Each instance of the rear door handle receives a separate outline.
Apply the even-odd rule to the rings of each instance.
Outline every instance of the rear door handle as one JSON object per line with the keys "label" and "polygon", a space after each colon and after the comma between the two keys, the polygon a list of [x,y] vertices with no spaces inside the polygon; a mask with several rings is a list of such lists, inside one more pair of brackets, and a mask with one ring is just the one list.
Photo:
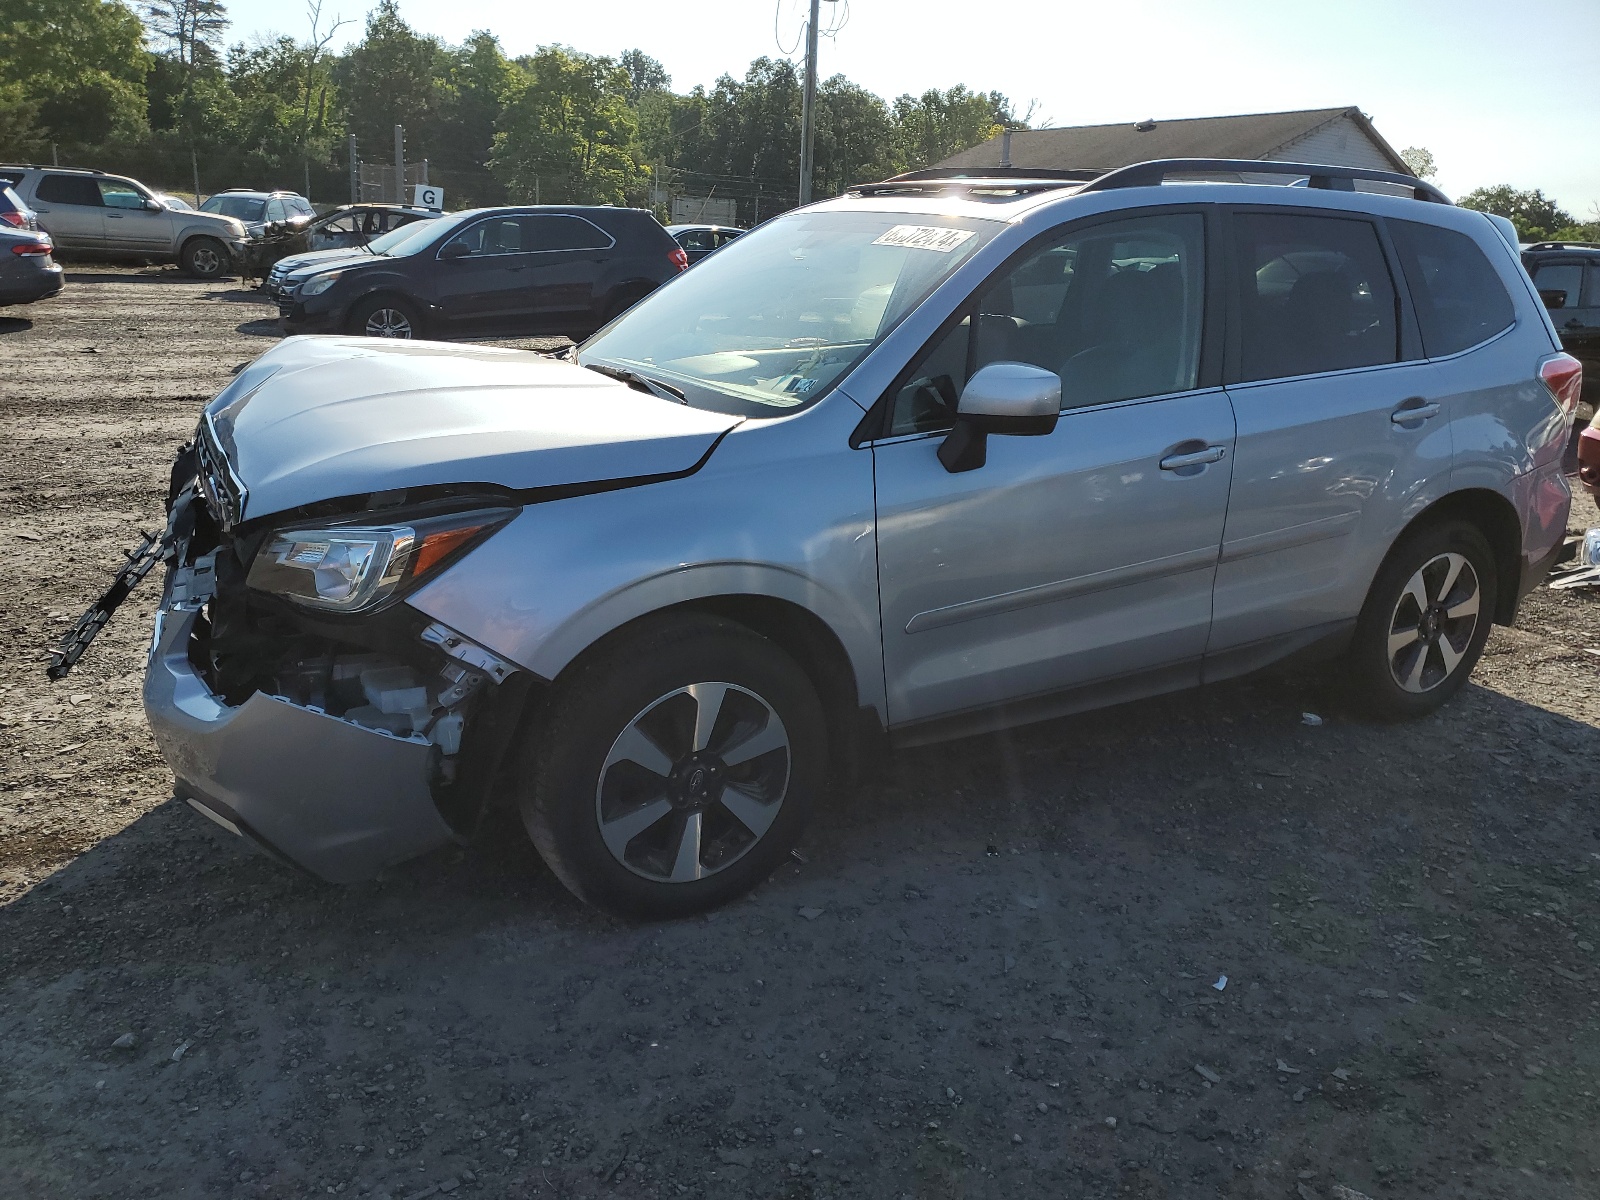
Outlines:
{"label": "rear door handle", "polygon": [[1212,464],[1221,461],[1226,453],[1226,447],[1212,445],[1196,451],[1169,455],[1161,459],[1159,463],[1160,468],[1165,471],[1179,471],[1184,469]]}
{"label": "rear door handle", "polygon": [[1406,425],[1419,424],[1439,414],[1441,410],[1440,404],[1424,402],[1421,397],[1409,399],[1391,413],[1391,422],[1397,425]]}

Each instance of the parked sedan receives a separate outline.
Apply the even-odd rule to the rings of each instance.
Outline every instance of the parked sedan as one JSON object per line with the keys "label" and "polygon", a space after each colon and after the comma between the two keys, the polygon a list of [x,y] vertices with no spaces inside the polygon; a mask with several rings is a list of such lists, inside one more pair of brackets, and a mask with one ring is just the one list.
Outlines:
{"label": "parked sedan", "polygon": [[687,266],[686,254],[647,211],[609,207],[542,206],[475,210],[405,227],[357,251],[332,251],[286,276],[277,295],[285,333],[346,332],[382,337],[477,336],[499,333],[589,335]]}
{"label": "parked sedan", "polygon": [[61,291],[63,284],[63,269],[53,259],[53,244],[48,234],[30,230],[18,230],[0,225],[0,306],[24,304],[54,296]]}

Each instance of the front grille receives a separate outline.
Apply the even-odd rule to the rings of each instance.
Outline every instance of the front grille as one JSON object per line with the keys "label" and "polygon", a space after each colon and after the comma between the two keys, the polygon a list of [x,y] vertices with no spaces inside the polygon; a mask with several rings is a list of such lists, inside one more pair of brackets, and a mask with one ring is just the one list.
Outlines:
{"label": "front grille", "polygon": [[247,491],[234,474],[216,438],[209,417],[202,421],[196,440],[199,470],[198,477],[201,490],[213,517],[224,530],[232,528],[241,518]]}

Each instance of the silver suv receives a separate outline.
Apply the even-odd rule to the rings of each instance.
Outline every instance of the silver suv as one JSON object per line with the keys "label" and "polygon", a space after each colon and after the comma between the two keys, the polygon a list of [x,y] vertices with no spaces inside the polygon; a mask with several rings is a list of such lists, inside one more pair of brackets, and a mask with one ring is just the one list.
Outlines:
{"label": "silver suv", "polygon": [[0,166],[0,181],[9,182],[25,204],[37,212],[40,227],[50,233],[58,248],[67,254],[175,262],[193,277],[211,280],[243,264],[247,239],[244,225],[236,218],[169,206],[159,194],[132,179],[91,170],[29,166]]}
{"label": "silver suv", "polygon": [[[876,742],[909,746],[1214,682],[1297,655],[1337,657],[1358,711],[1388,720],[1430,714],[1465,684],[1493,623],[1507,623],[1560,550],[1570,499],[1559,460],[1579,382],[1503,229],[1411,177],[1290,164],[1150,163],[1093,178],[898,178],[789,213],[749,233],[642,301],[562,361],[482,346],[292,338],[257,359],[212,401],[174,476],[167,575],[144,692],[149,720],[182,794],[217,823],[331,880],[350,880],[474,832],[491,806],[515,806],[547,864],[577,896],[620,913],[684,914],[755,886],[789,853],[818,797]],[[1172,170],[1298,173],[1310,186],[1164,181]]]}

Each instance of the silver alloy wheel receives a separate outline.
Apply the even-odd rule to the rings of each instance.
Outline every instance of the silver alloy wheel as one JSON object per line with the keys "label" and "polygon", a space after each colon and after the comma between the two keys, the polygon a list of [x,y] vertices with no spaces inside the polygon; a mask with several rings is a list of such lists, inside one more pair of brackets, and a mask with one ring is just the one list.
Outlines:
{"label": "silver alloy wheel", "polygon": [[366,336],[390,338],[410,339],[413,335],[411,322],[404,312],[394,308],[383,307],[374,310],[367,318],[365,325]]}
{"label": "silver alloy wheel", "polygon": [[221,256],[210,246],[203,245],[196,248],[190,256],[191,266],[196,273],[207,276],[219,273],[222,267]]}
{"label": "silver alloy wheel", "polygon": [[1392,616],[1387,644],[1387,657],[1392,678],[1405,691],[1418,694],[1430,691],[1451,678],[1469,649],[1480,618],[1481,592],[1478,577],[1470,561],[1460,554],[1449,552],[1434,556],[1414,573],[1402,592]]}
{"label": "silver alloy wheel", "polygon": [[766,835],[781,810],[790,777],[790,744],[783,721],[769,703],[745,687],[720,681],[685,686],[653,702],[633,718],[613,743],[599,775],[595,808],[601,838],[615,859],[633,873],[656,882],[685,883],[709,877],[737,862]]}

